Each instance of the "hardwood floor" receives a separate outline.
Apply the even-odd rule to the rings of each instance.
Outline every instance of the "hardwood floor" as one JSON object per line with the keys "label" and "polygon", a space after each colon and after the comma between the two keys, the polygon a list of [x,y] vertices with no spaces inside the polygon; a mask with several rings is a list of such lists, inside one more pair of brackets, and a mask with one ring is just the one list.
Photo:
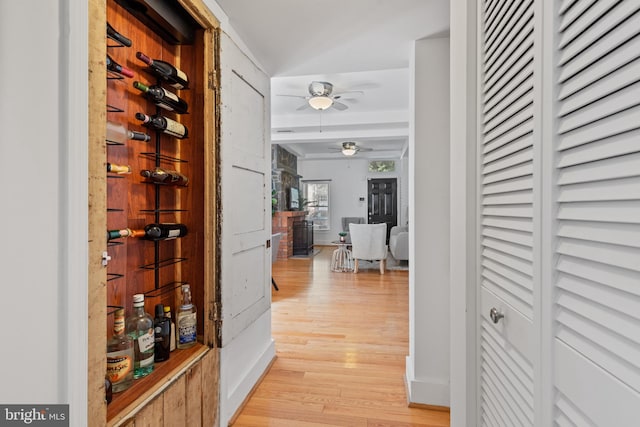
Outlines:
{"label": "hardwood floor", "polygon": [[357,274],[330,272],[330,257],[334,247],[324,247],[312,260],[292,259],[275,263],[273,267],[273,276],[280,290],[273,292],[273,334],[276,344],[277,358],[269,371],[235,420],[234,427],[249,426],[288,426],[295,427],[328,426],[369,427],[374,426],[449,426],[449,412],[408,407],[404,385],[405,359],[408,353],[408,271],[388,271],[382,276],[377,268],[363,269]]}

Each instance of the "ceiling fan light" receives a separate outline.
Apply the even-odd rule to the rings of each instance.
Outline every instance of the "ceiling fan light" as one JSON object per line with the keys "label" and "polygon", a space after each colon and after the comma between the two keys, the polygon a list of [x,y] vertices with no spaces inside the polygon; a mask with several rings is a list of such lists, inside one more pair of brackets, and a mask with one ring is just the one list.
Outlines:
{"label": "ceiling fan light", "polygon": [[333,99],[327,96],[314,96],[310,98],[309,98],[308,102],[311,107],[317,110],[324,110],[330,107],[333,103]]}
{"label": "ceiling fan light", "polygon": [[357,150],[356,148],[352,147],[346,147],[342,149],[342,154],[346,156],[352,156],[356,154]]}

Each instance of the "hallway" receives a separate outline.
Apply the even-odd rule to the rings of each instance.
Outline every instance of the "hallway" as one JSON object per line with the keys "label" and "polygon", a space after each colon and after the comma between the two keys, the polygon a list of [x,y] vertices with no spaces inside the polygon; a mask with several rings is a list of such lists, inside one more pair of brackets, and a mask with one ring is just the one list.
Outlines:
{"label": "hallway", "polygon": [[312,259],[291,259],[277,262],[273,267],[273,276],[280,288],[279,292],[273,291],[273,336],[276,342],[277,358],[269,371],[235,421],[234,427],[261,426],[345,426],[354,427],[377,426],[403,426],[434,427],[449,426],[449,412],[407,407],[404,382],[405,360],[408,350],[408,271],[388,271],[382,277],[376,267],[362,270],[357,274],[331,272],[329,266],[333,247],[322,247],[321,252]]}

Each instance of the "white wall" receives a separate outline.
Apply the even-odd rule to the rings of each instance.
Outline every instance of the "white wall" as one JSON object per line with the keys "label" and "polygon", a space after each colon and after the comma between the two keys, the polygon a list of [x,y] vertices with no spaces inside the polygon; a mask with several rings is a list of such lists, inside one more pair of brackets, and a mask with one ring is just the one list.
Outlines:
{"label": "white wall", "polygon": [[3,241],[0,259],[3,288],[0,309],[4,322],[0,338],[4,344],[0,366],[0,402],[27,404],[70,403],[72,426],[86,425],[87,255],[87,46],[87,6],[85,1],[69,0],[0,1],[0,125],[3,130],[0,152],[1,201],[0,220],[3,225]]}
{"label": "white wall", "polygon": [[[408,177],[408,171],[406,167],[406,160],[396,160],[396,172],[382,173],[374,173],[368,172],[368,160],[357,156],[351,159],[321,160],[310,160],[298,159],[298,174],[302,176],[301,180],[331,180],[330,189],[330,201],[331,229],[327,231],[314,231],[314,244],[327,245],[338,239],[338,232],[342,231],[341,218],[349,216],[363,217],[367,221],[367,178],[382,178],[395,177],[398,181],[398,198],[399,202],[398,215],[398,223],[403,224],[402,212],[407,212],[408,197],[406,192]],[[359,201],[360,196],[365,200]]]}
{"label": "white wall", "polygon": [[410,351],[406,365],[406,376],[410,402],[444,406],[449,406],[449,143],[449,38],[436,38],[416,41],[412,60],[411,87],[410,154],[409,173],[414,179],[410,181],[409,198],[409,220],[414,233],[410,234],[410,268],[409,277],[410,299]]}

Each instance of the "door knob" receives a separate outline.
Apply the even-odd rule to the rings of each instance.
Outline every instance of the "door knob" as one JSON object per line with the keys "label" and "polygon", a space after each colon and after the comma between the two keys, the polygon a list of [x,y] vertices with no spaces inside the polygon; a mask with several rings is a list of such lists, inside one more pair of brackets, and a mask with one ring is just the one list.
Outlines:
{"label": "door knob", "polygon": [[494,324],[497,324],[500,320],[500,319],[504,318],[504,314],[500,313],[495,307],[490,310],[490,317]]}

